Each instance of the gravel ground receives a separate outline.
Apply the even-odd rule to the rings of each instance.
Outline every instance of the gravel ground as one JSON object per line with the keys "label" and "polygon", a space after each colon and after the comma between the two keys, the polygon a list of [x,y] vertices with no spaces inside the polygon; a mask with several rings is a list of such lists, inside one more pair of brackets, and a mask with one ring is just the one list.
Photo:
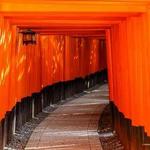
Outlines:
{"label": "gravel ground", "polygon": [[[82,92],[84,93],[77,94],[71,97],[66,99],[67,100],[62,101],[55,105],[46,107],[43,111],[44,112],[42,112],[36,116],[37,117],[28,122],[21,128],[17,131],[16,132],[16,133],[12,138],[9,144],[7,146],[6,144],[5,150],[24,150],[27,143],[33,131],[47,116],[52,112],[60,106],[58,105],[62,105],[68,102],[69,101],[74,100],[74,99],[79,97],[82,96],[88,92]],[[101,85],[96,85],[96,86],[92,88],[87,90],[88,91],[95,89],[96,89]]]}
{"label": "gravel ground", "polygon": [[99,133],[100,139],[103,149],[104,150],[124,150],[124,146],[122,145],[116,132],[114,130],[113,132],[113,127],[111,111],[110,105],[106,106],[106,107],[103,113],[99,122],[99,127],[98,131]]}
{"label": "gravel ground", "polygon": [[[13,137],[10,143],[6,146],[5,150],[24,150],[25,147],[33,131],[46,117],[60,105],[79,97],[87,93],[88,92],[85,92],[78,94],[64,101],[62,101],[56,105],[46,107],[44,110],[33,119],[29,122],[28,122],[18,131],[16,133]],[[113,130],[112,123],[111,110],[109,104],[105,109],[101,117],[101,119],[99,122],[99,126],[98,133],[99,131],[100,140],[102,144],[103,150],[124,150],[124,148],[119,139],[117,134]],[[96,89],[100,86],[98,84],[97,86],[88,90],[88,91]]]}
{"label": "gravel ground", "polygon": [[49,113],[53,111],[56,107],[46,107],[48,108],[44,109],[44,111],[37,115],[36,118],[33,119],[29,122],[28,122],[21,128],[17,131],[16,130],[16,134],[13,137],[10,143],[5,148],[5,150],[24,150],[25,147],[27,143],[29,138],[33,131],[39,123],[40,123],[47,117]]}

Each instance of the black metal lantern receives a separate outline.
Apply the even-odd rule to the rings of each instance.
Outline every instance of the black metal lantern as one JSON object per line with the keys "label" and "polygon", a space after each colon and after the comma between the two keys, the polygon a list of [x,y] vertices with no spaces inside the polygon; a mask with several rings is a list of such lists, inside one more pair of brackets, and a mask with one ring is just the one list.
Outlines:
{"label": "black metal lantern", "polygon": [[21,32],[23,35],[22,42],[23,40],[23,45],[26,45],[31,44],[33,44],[31,45],[36,44],[36,32],[35,32],[30,29],[26,29],[28,30],[25,30]]}

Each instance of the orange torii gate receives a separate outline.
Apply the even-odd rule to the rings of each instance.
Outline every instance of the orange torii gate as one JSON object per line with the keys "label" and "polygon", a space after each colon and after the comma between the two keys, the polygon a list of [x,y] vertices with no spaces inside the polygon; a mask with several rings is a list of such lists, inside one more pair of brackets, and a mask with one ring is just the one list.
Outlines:
{"label": "orange torii gate", "polygon": [[[147,116],[150,112],[150,105],[149,101],[150,97],[150,71],[149,67],[150,45],[150,17],[149,0],[131,0],[124,1],[120,0],[116,1],[110,0],[97,1],[87,0],[89,1],[81,0],[59,0],[52,1],[54,0],[26,0],[22,1],[18,0],[1,0],[0,5],[0,73],[0,103],[2,107],[0,109],[0,119],[4,118],[6,111],[11,110],[17,101],[24,97],[40,90],[45,86],[60,81],[73,79],[76,75],[83,76],[99,70],[100,68],[100,64],[96,66],[95,62],[97,63],[99,58],[91,57],[98,60],[92,62],[93,66],[91,68],[89,63],[90,57],[90,50],[87,46],[92,47],[94,42],[98,46],[96,39],[87,41],[83,37],[88,35],[96,37],[100,35],[102,37],[107,39],[107,60],[109,81],[110,99],[118,107],[119,111],[123,113],[125,117],[131,119],[134,126],[143,126],[148,135],[150,135],[150,120]],[[21,45],[21,36],[16,40],[19,29],[24,29],[26,28],[31,28],[40,33],[38,39],[41,44],[34,46],[26,46]],[[71,44],[76,47],[81,42],[85,45],[81,48],[87,51],[83,54],[82,54],[71,46]],[[67,69],[62,64],[61,59],[64,59],[65,55],[67,65]],[[71,65],[78,67],[83,66],[80,70],[72,70]],[[74,39],[69,36],[75,34],[83,39]],[[87,55],[86,63],[83,65],[83,55]],[[34,86],[27,84],[26,80],[34,82]],[[39,50],[42,47],[43,52],[41,57]],[[53,66],[53,68],[47,68],[47,64]],[[36,70],[36,78],[32,75]],[[64,68],[65,72],[65,75],[61,73]],[[4,103],[3,99],[8,99],[8,101]],[[49,60],[50,55],[52,55],[53,59]],[[55,36],[49,36],[49,34],[55,34]],[[65,41],[66,47],[62,47]],[[56,35],[61,32],[61,36]],[[58,43],[61,47],[56,47]],[[16,78],[14,80],[14,74],[16,74]],[[35,53],[30,51],[34,49]],[[95,54],[98,52],[95,48]],[[72,52],[68,51],[72,48]],[[43,69],[41,73],[41,65]],[[14,89],[15,85],[18,87]],[[7,94],[9,90],[10,95]],[[19,80],[20,82],[16,84]]]}

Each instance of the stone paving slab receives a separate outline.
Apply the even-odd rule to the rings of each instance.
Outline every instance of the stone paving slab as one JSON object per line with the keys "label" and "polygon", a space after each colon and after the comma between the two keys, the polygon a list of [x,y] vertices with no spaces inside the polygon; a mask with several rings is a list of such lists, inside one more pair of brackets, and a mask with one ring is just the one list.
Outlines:
{"label": "stone paving slab", "polygon": [[107,85],[104,85],[93,91],[87,91],[87,94],[78,98],[75,99],[65,104],[60,106],[53,112],[42,122],[37,127],[32,134],[29,140],[25,149],[28,150],[102,150],[101,144],[99,138],[99,136],[97,132],[99,119],[101,114],[105,107],[109,102],[108,97],[108,89]]}

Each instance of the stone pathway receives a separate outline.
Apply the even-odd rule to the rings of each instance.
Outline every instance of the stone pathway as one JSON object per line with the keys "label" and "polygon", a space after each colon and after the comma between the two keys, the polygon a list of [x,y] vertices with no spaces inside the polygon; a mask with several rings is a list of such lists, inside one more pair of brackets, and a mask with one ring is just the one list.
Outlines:
{"label": "stone pathway", "polygon": [[109,102],[108,97],[108,89],[107,85],[102,85],[104,86],[101,86],[97,89],[92,91],[88,91],[85,95],[75,99],[63,105],[61,105],[53,112],[41,123],[38,125],[32,134],[29,140],[25,149],[28,150],[102,150],[101,144],[99,138],[98,131],[97,133],[99,119],[101,114],[103,111],[105,107]]}

